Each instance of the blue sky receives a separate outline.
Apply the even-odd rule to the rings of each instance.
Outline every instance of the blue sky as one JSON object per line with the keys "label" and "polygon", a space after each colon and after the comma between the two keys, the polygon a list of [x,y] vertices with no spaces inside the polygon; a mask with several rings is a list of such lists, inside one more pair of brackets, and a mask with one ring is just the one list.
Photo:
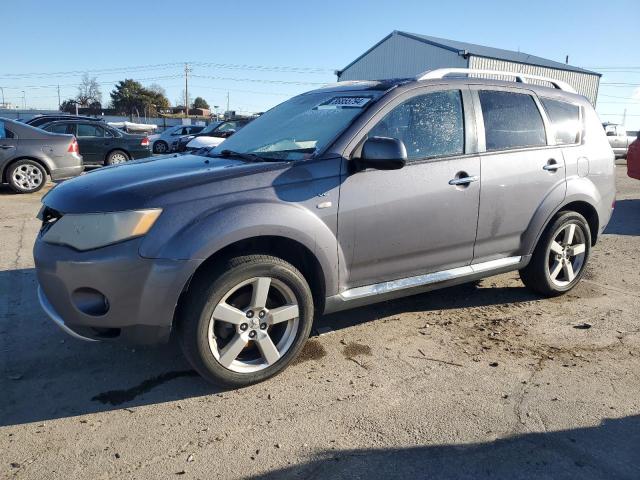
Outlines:
{"label": "blue sky", "polygon": [[[604,120],[620,121],[626,107],[628,128],[640,128],[640,49],[636,46],[640,24],[637,0],[584,1],[489,2],[458,0],[454,2],[404,1],[243,1],[233,2],[191,1],[77,1],[55,2],[23,0],[2,5],[3,52],[0,63],[0,84],[8,101],[21,104],[24,90],[28,107],[57,108],[56,85],[60,85],[63,99],[75,95],[81,72],[95,70],[106,100],[114,82],[123,78],[141,79],[143,84],[158,83],[166,89],[171,102],[175,104],[184,87],[182,62],[195,62],[189,91],[208,100],[211,105],[226,106],[226,95],[229,90],[231,108],[241,111],[261,111],[317,84],[336,81],[332,71],[345,65],[393,30],[402,30],[521,51],[560,61],[569,55],[571,64],[605,72],[605,68],[620,67],[624,72],[606,71],[602,83],[628,83],[624,86],[601,85],[598,110]],[[292,67],[289,71],[259,70],[255,66]],[[225,65],[245,65],[250,67],[221,68]],[[149,69],[139,67],[163,64]],[[15,74],[29,74],[16,79]]]}

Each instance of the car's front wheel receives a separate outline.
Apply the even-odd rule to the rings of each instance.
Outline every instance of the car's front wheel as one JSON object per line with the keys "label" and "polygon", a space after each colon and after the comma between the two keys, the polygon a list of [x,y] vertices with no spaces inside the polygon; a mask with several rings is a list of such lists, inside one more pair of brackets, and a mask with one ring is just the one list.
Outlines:
{"label": "car's front wheel", "polygon": [[520,270],[520,277],[527,287],[545,296],[558,296],[572,289],[580,280],[584,274],[591,248],[591,234],[589,226],[584,217],[576,212],[560,212],[546,229],[541,237],[529,263],[524,269]]}
{"label": "car's front wheel", "polygon": [[313,298],[308,284],[303,275],[291,264],[279,258],[266,255],[249,255],[232,258],[196,276],[184,301],[178,321],[178,334],[184,354],[195,369],[206,379],[216,384],[228,387],[241,387],[262,381],[279,373],[295,358],[308,337],[312,326],[314,313]]}
{"label": "car's front wheel", "polygon": [[27,159],[23,159],[16,162],[10,166],[7,175],[8,181],[11,188],[18,193],[33,193],[39,191],[45,185],[47,174],[44,168],[37,162]]}

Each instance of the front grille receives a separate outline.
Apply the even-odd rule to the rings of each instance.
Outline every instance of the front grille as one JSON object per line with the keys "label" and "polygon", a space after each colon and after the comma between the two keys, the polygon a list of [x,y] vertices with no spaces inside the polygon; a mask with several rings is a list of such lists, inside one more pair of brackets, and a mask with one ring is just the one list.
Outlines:
{"label": "front grille", "polygon": [[42,223],[39,234],[41,236],[58,220],[63,216],[63,214],[45,205],[44,205],[38,213],[37,218],[41,220]]}

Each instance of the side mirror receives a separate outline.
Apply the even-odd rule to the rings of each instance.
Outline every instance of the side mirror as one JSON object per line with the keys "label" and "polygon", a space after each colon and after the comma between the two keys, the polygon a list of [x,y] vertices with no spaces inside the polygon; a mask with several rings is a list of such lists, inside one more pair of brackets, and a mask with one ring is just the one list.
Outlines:
{"label": "side mirror", "polygon": [[616,136],[614,131],[607,131],[606,134],[606,136]]}
{"label": "side mirror", "polygon": [[223,138],[227,138],[234,134],[236,131],[235,129],[231,129],[223,132],[218,133],[216,136]]}
{"label": "side mirror", "polygon": [[404,143],[399,139],[384,137],[369,137],[363,145],[361,157],[357,161],[356,166],[361,170],[368,168],[380,170],[394,170],[403,168],[407,160],[407,153]]}

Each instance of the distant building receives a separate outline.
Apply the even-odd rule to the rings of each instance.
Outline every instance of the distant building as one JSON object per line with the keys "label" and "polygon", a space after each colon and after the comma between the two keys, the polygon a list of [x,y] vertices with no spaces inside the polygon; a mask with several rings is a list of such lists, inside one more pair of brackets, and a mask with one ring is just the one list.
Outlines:
{"label": "distant building", "polygon": [[352,80],[374,80],[413,77],[425,71],[440,68],[467,68],[504,71],[549,77],[564,81],[574,87],[577,92],[588,98],[595,106],[601,74],[563,63],[519,52],[478,45],[399,31],[394,31],[372,47],[344,68],[336,72],[339,81]]}

